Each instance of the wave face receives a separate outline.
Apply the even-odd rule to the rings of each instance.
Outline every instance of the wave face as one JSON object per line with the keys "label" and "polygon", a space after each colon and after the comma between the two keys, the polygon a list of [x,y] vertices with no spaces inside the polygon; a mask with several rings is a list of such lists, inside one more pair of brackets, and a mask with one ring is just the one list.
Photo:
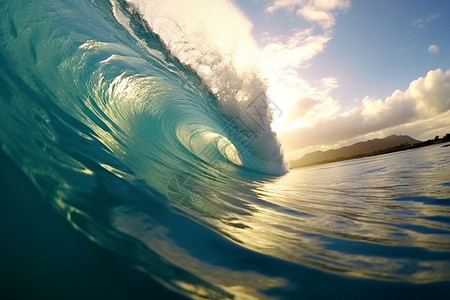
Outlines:
{"label": "wave face", "polygon": [[[411,176],[399,177],[388,173],[362,187],[354,183],[374,172],[336,181],[341,174],[327,170],[292,172],[281,178],[275,177],[287,172],[279,142],[270,127],[271,115],[265,91],[266,87],[253,56],[255,46],[250,37],[251,25],[233,5],[225,1],[186,1],[52,0],[3,2],[0,11],[0,147],[32,181],[44,198],[78,230],[131,265],[154,277],[164,286],[192,298],[224,299],[231,298],[250,299],[316,297],[318,281],[332,288],[320,292],[332,299],[335,288],[346,286],[348,296],[359,297],[376,282],[387,280],[401,283],[385,283],[389,291],[409,288],[404,297],[448,288],[438,282],[450,280],[448,208],[448,182],[444,182],[449,162],[443,151],[432,154],[423,180],[410,184]],[[392,163],[381,169],[366,167],[379,175],[397,164]],[[413,185],[419,187],[412,198],[403,188]],[[187,12],[190,8],[200,13],[194,20]],[[397,185],[388,180],[394,177],[407,182]],[[356,167],[351,174],[364,171],[364,167]],[[432,204],[417,205],[430,200]],[[429,191],[422,197],[425,186]]]}

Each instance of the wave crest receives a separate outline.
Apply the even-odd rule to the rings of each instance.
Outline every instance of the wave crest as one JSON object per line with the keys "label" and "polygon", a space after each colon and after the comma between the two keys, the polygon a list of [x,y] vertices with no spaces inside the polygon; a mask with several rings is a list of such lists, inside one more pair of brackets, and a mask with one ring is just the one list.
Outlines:
{"label": "wave crest", "polygon": [[[242,156],[242,151],[256,155],[257,159],[243,160],[243,165],[264,172],[278,175],[287,172],[288,167],[284,159],[280,144],[276,135],[271,128],[272,114],[266,94],[267,85],[258,67],[258,56],[259,50],[251,34],[252,26],[245,16],[231,2],[223,0],[211,2],[206,0],[186,1],[168,1],[158,0],[149,2],[140,0],[128,0],[133,10],[137,10],[148,24],[153,32],[157,34],[165,44],[169,51],[184,64],[193,69],[201,78],[203,82],[219,101],[220,109],[223,114],[237,124],[237,132],[251,132],[246,136],[241,134],[235,142],[231,136],[233,143],[241,145],[236,147]],[[196,11],[195,16],[188,11]]]}

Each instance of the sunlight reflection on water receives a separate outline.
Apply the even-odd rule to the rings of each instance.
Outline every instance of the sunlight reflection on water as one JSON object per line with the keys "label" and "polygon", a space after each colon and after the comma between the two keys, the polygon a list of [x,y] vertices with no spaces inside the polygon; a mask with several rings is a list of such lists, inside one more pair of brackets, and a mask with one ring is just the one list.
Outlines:
{"label": "sunlight reflection on water", "polygon": [[445,147],[434,146],[428,148],[293,170],[281,178],[254,183],[251,189],[256,194],[252,214],[236,216],[244,228],[219,225],[221,229],[250,248],[279,257],[325,269],[359,276],[414,281],[450,280],[450,263],[448,259],[450,248],[450,190],[447,184],[450,159]]}

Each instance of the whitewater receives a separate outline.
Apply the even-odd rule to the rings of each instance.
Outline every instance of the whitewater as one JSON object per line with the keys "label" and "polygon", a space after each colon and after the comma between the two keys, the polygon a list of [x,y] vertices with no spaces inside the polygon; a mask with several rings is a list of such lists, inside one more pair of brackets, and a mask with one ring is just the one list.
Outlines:
{"label": "whitewater", "polygon": [[[80,287],[79,295],[88,299],[147,299],[172,297],[202,299],[312,299],[337,297],[379,299],[394,294],[401,299],[436,297],[450,291],[450,184],[447,171],[450,166],[449,148],[438,145],[422,149],[364,159],[288,171],[281,144],[271,126],[273,118],[266,79],[261,74],[258,48],[251,35],[252,25],[231,1],[212,1],[64,0],[28,1],[3,1],[0,10],[0,137],[1,184],[0,233],[4,242],[0,254],[3,266],[0,282],[2,299],[22,298],[39,299],[51,298],[76,299],[64,286],[72,280],[75,287],[82,279],[94,282],[105,280],[83,271],[76,277],[67,269],[54,279],[44,271],[56,264],[69,268],[74,262],[64,255],[73,249],[63,247],[79,240],[76,249],[88,257],[95,257],[96,245],[115,258],[97,265],[96,272],[126,274],[132,270],[142,285],[123,278],[100,292],[91,287]],[[58,246],[51,243],[52,237],[60,218],[69,225]],[[42,263],[47,266],[24,272],[14,259]],[[29,259],[38,253],[55,253],[55,247],[63,252],[45,259]],[[134,284],[135,288],[120,295],[112,293],[116,289]],[[32,233],[31,223],[38,228],[47,228],[49,232]],[[55,281],[51,290],[45,285],[46,278]],[[27,287],[35,292],[26,295]]]}

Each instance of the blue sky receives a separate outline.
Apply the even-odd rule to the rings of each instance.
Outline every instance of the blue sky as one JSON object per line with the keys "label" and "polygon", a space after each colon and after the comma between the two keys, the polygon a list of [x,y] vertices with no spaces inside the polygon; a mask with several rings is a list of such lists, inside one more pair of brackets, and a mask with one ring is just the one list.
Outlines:
{"label": "blue sky", "polygon": [[[447,86],[450,75],[446,73],[450,68],[450,40],[448,32],[450,25],[450,1],[443,0],[276,0],[236,0],[235,3],[253,24],[253,37],[266,55],[267,67],[266,73],[273,77],[269,82],[269,95],[278,106],[287,111],[275,126],[283,143],[293,157],[313,148],[336,146],[358,140],[379,137],[392,133],[409,134],[422,139],[429,138],[435,134],[445,134],[449,128],[449,89],[440,90],[442,86]],[[349,128],[343,128],[339,134],[326,129],[323,138],[308,142],[288,143],[293,138],[319,132],[318,126],[330,126],[340,122],[346,123]],[[439,94],[438,99],[427,102],[431,94]],[[274,79],[273,73],[283,74]],[[281,63],[277,66],[277,52]],[[412,83],[420,79],[424,82],[417,82],[410,87]],[[431,86],[436,91],[430,91],[427,86]],[[359,131],[351,127],[362,127]],[[284,91],[290,92],[278,97]]]}
{"label": "blue sky", "polygon": [[[450,25],[450,0],[424,0],[420,1],[408,0],[359,0],[350,2],[350,8],[335,13],[335,22],[331,39],[322,53],[313,58],[309,67],[301,72],[303,77],[312,81],[325,77],[332,76],[339,79],[339,87],[331,94],[350,106],[355,98],[360,100],[366,96],[388,97],[395,89],[406,89],[412,80],[424,75],[431,69],[441,68],[450,69],[450,38],[448,32]],[[288,11],[270,14],[265,10],[273,1],[236,0],[235,1],[252,22],[255,39],[263,46],[263,33],[267,32],[273,36],[290,34],[293,30],[314,25]],[[439,49],[437,53],[430,53],[427,48],[431,45],[437,45]]]}
{"label": "blue sky", "polygon": [[[365,96],[387,97],[396,89],[406,89],[412,80],[424,75],[431,69],[442,68],[446,69],[450,68],[450,54],[448,30],[450,26],[450,2],[445,0],[435,1],[376,0],[378,1],[360,0],[352,2],[350,9],[345,13],[338,15],[332,39],[324,52],[313,60],[310,74],[306,74],[307,78],[322,77],[330,75],[338,78],[339,87],[331,94],[343,101],[361,99]],[[438,45],[438,53],[430,53],[427,48],[431,45]]]}

